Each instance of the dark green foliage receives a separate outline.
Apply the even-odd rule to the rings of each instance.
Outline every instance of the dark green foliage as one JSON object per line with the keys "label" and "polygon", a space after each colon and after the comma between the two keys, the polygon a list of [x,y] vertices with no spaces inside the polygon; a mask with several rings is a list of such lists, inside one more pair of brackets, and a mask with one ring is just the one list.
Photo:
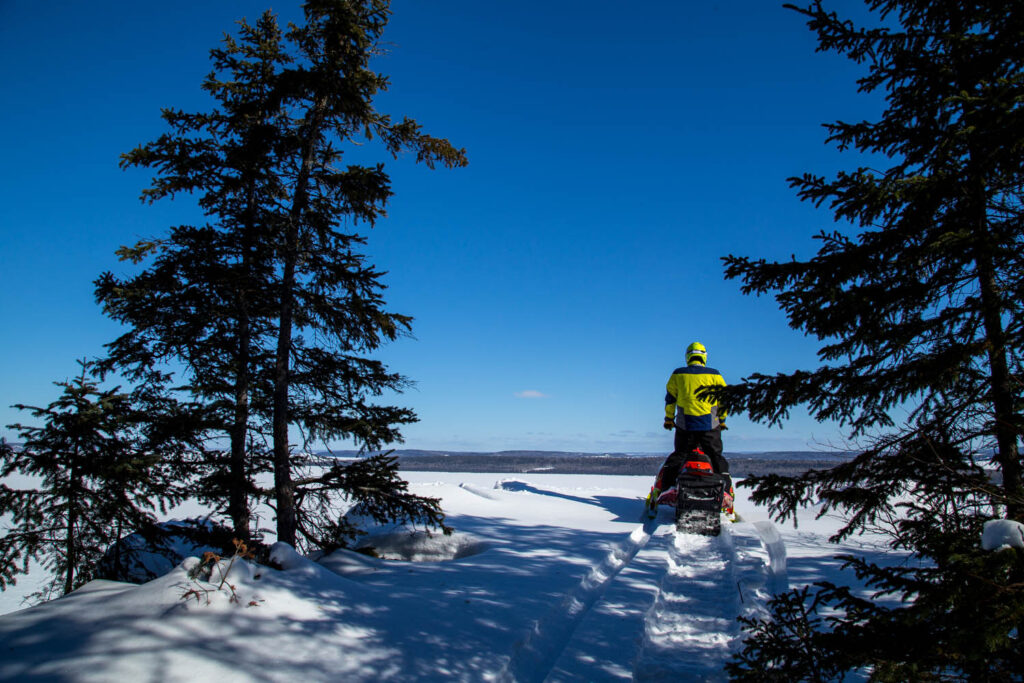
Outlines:
{"label": "dark green foliage", "polygon": [[749,632],[742,650],[726,668],[734,681],[759,681],[784,683],[803,681],[818,683],[835,679],[840,667],[829,661],[816,641],[822,636],[824,619],[817,614],[818,598],[810,594],[812,588],[808,586],[776,596],[771,602],[772,620],[764,622],[744,617],[738,619]]}
{"label": "dark green foliage", "polygon": [[751,476],[742,485],[755,488],[750,501],[766,505],[777,520],[796,520],[796,513],[804,507],[820,502],[819,517],[833,512],[842,515],[848,522],[831,540],[837,542],[866,529],[881,531],[894,536],[895,547],[908,549],[920,547],[922,538],[901,536],[893,522],[898,519],[904,522],[908,510],[923,510],[924,515],[936,518],[940,527],[954,528],[980,537],[980,524],[990,516],[993,500],[1006,504],[1003,493],[977,461],[984,459],[967,455],[957,447],[958,438],[940,435],[941,425],[930,431],[918,431],[883,439],[848,462],[823,470],[811,470],[799,477],[773,475]]}
{"label": "dark green foliage", "polygon": [[[380,396],[402,390],[408,381],[370,356],[380,345],[409,332],[411,317],[384,310],[382,274],[361,253],[367,230],[383,215],[392,190],[383,165],[342,164],[347,149],[368,139],[378,141],[386,154],[396,156],[408,150],[429,167],[466,165],[464,152],[425,134],[410,118],[397,122],[373,108],[373,98],[388,87],[388,78],[369,69],[389,16],[389,3],[381,0],[311,0],[304,5],[305,23],[282,32],[269,11],[253,27],[241,21],[238,36],[212,52],[215,69],[203,85],[217,103],[210,113],[163,112],[172,131],[124,156],[123,165],[152,167],[158,173],[142,198],[152,201],[184,192],[195,193],[210,225],[176,227],[166,239],[143,242],[121,253],[133,262],[153,261],[145,272],[125,281],[106,274],[97,283],[97,296],[109,314],[132,328],[111,346],[110,366],[128,370],[132,378],[145,378],[175,363],[185,366],[181,384],[209,407],[220,430],[230,436],[230,454],[211,459],[204,495],[227,494],[229,512],[239,537],[248,539],[252,498],[267,495],[277,514],[278,540],[296,544],[298,529],[314,526],[304,515],[323,521],[324,513],[311,506],[328,505],[321,494],[336,477],[319,478],[316,493],[302,489],[296,475],[310,460],[295,449],[291,435],[300,432],[305,445],[348,438],[372,450],[401,439],[400,426],[416,420],[411,410],[375,403]],[[253,482],[259,472],[273,471],[274,491],[260,491]],[[334,496],[361,495],[362,487],[348,491],[338,483]],[[427,504],[424,519],[436,521]]]}
{"label": "dark green foliage", "polygon": [[11,514],[12,524],[0,541],[0,589],[14,581],[14,574],[26,571],[29,560],[40,560],[55,576],[52,585],[43,591],[45,597],[67,593],[91,579],[94,566],[110,544],[129,531],[153,522],[156,510],[162,511],[186,497],[187,457],[196,447],[190,421],[178,404],[148,387],[126,395],[116,388],[105,390],[89,379],[90,364],[83,362],[81,375],[75,381],[58,383],[64,393],[46,408],[16,405],[44,422],[42,426],[11,425],[25,442],[19,449],[5,447],[0,456],[0,481],[14,473],[29,477],[34,483],[25,489],[0,484],[0,515]]}
{"label": "dark green foliage", "polygon": [[[307,479],[297,480],[297,507],[310,512],[301,516],[298,531],[304,545],[320,548],[326,552],[351,545],[352,541],[365,532],[352,524],[347,515],[368,518],[377,523],[421,524],[440,529],[447,534],[451,531],[444,523],[444,516],[436,499],[417,496],[408,492],[408,484],[400,476],[396,457],[389,454],[366,457],[347,464],[335,464]],[[343,492],[348,500],[359,501],[353,506],[339,505],[338,492]]]}
{"label": "dark green foliage", "polygon": [[446,141],[421,134],[419,125],[407,118],[398,123],[374,109],[373,98],[388,87],[387,78],[369,69],[369,61],[376,53],[390,13],[388,0],[311,0],[304,5],[306,24],[292,29],[287,37],[296,47],[295,63],[278,74],[277,89],[285,115],[277,131],[283,144],[277,173],[286,179],[287,190],[280,204],[280,233],[274,251],[280,274],[276,299],[278,303],[273,404],[275,495],[279,540],[295,544],[300,493],[291,477],[289,425],[299,423],[308,439],[351,438],[371,449],[398,439],[396,426],[416,419],[410,410],[374,406],[371,401],[385,391],[402,389],[403,377],[386,371],[381,363],[360,356],[408,331],[411,318],[383,311],[381,275],[358,252],[365,239],[353,230],[357,225],[374,226],[392,193],[383,165],[340,167],[346,146],[364,139],[377,139],[392,156],[408,149],[427,165],[464,166],[465,154]]}
{"label": "dark green foliage", "polygon": [[884,567],[850,555],[842,558],[867,588],[868,596],[830,583],[821,583],[812,595],[807,587],[778,597],[771,606],[771,620],[743,620],[751,635],[729,669],[738,680],[842,680],[846,671],[860,669],[872,672],[872,680],[1021,680],[1024,649],[1016,630],[1024,614],[1024,551],[1017,549],[989,552],[979,548],[983,524],[992,517],[992,499],[1002,500],[1002,491],[973,461],[954,446],[955,439],[916,435],[880,444],[849,463],[798,478],[772,476],[754,477],[752,500],[768,503],[776,517],[787,518],[812,500],[823,503],[819,514],[840,513],[848,522],[832,540],[839,540],[866,528],[888,534],[891,548],[911,553],[906,563]]}
{"label": "dark green foliage", "polygon": [[195,114],[165,109],[163,117],[172,131],[122,157],[122,165],[156,168],[158,172],[142,199],[153,201],[185,192],[197,194],[200,206],[213,222],[209,226],[176,226],[166,238],[142,242],[118,252],[123,260],[153,262],[143,273],[122,281],[108,272],[96,281],[96,294],[106,313],[130,328],[111,345],[107,368],[116,368],[132,379],[145,379],[175,360],[186,368],[185,387],[209,407],[215,429],[230,436],[230,451],[222,457],[210,452],[196,495],[209,500],[225,501],[238,537],[250,538],[250,508],[256,474],[269,470],[269,459],[261,457],[260,443],[268,436],[273,356],[268,344],[273,335],[274,297],[267,284],[275,278],[272,246],[275,227],[268,208],[283,191],[275,172],[275,121],[281,116],[273,85],[276,72],[289,61],[276,20],[268,12],[253,26],[240,22],[238,39],[226,35],[223,47],[210,52],[215,67],[202,86],[219,104],[212,112]]}
{"label": "dark green foliage", "polygon": [[1019,5],[871,0],[869,6],[883,13],[896,13],[906,30],[858,29],[828,13],[817,2],[804,11],[824,50],[837,50],[869,65],[869,74],[860,81],[862,91],[885,90],[888,107],[879,122],[829,124],[829,141],[892,160],[885,172],[864,167],[829,180],[809,174],[791,180],[802,198],[829,206],[838,221],[849,221],[861,229],[854,237],[837,230],[819,234],[823,246],[810,261],[769,262],[734,256],[726,257],[726,277],[742,279],[744,293],[774,292],[791,325],[824,341],[819,354],[824,365],[816,370],[750,378],[732,397],[756,419],[778,422],[797,404],[807,404],[815,416],[849,424],[857,434],[895,425],[893,409],[908,406],[927,420],[939,412],[993,445],[1006,489],[1016,496],[1022,491],[1019,449],[1024,316],[1022,312],[1024,225],[1022,206],[1024,132],[1023,11]]}
{"label": "dark green foliage", "polygon": [[[726,277],[742,279],[744,293],[773,293],[793,326],[821,340],[818,369],[748,377],[724,398],[757,420],[779,423],[793,406],[805,404],[818,419],[837,420],[870,445],[853,461],[796,477],[756,476],[744,483],[783,520],[812,502],[847,519],[835,540],[869,529],[888,534],[892,548],[910,554],[906,566],[886,568],[848,557],[849,566],[877,596],[899,600],[882,604],[842,586],[822,585],[813,598],[806,592],[781,597],[774,605],[774,621],[746,623],[753,636],[732,667],[733,675],[746,680],[778,680],[779,662],[792,660],[796,679],[841,680],[846,672],[863,669],[875,680],[1020,680],[1023,671],[1018,624],[1024,622],[1024,567],[1018,550],[986,554],[979,546],[983,522],[1003,515],[1024,521],[1024,495],[1020,451],[1024,397],[1024,268],[1024,7],[1019,3],[966,3],[959,0],[867,0],[886,28],[862,29],[828,11],[817,0],[805,8],[789,7],[805,15],[823,50],[835,50],[866,66],[860,90],[885,94],[886,108],[877,122],[827,124],[829,142],[870,155],[870,165],[826,179],[809,173],[790,180],[801,198],[830,209],[838,225],[818,235],[821,245],[813,259],[779,262],[727,256]],[[997,469],[993,478],[982,468],[991,462]]]}
{"label": "dark green foliage", "polygon": [[1021,585],[1024,575],[1024,551],[1013,549],[989,553],[974,546],[953,554],[939,568],[911,573],[904,568],[881,569],[849,557],[850,566],[884,593],[911,585],[915,591],[913,602],[893,608],[855,594],[847,587],[821,582],[812,596],[808,587],[777,596],[770,605],[772,619],[763,621],[741,619],[750,636],[728,668],[735,681],[842,681],[847,671],[867,671],[871,680],[896,682],[911,681],[1024,681],[1024,650],[1017,631],[1024,606]]}

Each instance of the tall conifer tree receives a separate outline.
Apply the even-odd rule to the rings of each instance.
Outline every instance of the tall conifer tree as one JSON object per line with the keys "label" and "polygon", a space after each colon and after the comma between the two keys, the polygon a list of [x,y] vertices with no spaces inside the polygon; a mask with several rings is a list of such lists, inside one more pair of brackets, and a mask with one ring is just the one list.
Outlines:
{"label": "tall conifer tree", "polygon": [[[122,253],[133,260],[155,257],[155,267],[128,282],[104,275],[96,292],[110,314],[134,327],[112,346],[114,362],[153,368],[171,357],[186,361],[191,389],[223,410],[222,421],[231,435],[231,510],[237,530],[248,531],[243,494],[252,491],[251,433],[271,433],[278,539],[295,544],[302,529],[305,541],[323,541],[323,534],[300,519],[305,513],[323,520],[328,491],[354,494],[364,512],[401,511],[400,517],[440,522],[436,501],[405,494],[393,460],[379,458],[358,477],[333,470],[320,477],[298,472],[306,458],[294,450],[290,435],[297,427],[307,443],[348,437],[371,450],[400,439],[399,426],[416,419],[410,410],[373,403],[384,391],[401,389],[407,381],[365,354],[408,331],[411,318],[384,310],[382,275],[358,252],[366,238],[358,230],[374,226],[392,192],[384,166],[341,165],[348,144],[374,138],[393,157],[407,150],[426,165],[463,166],[466,156],[445,140],[426,136],[412,119],[396,121],[374,109],[373,98],[388,87],[388,79],[370,69],[390,12],[383,0],[311,0],[304,5],[305,23],[282,34],[268,12],[254,28],[241,23],[241,38],[214,52],[216,69],[205,85],[219,106],[208,114],[163,113],[173,131],[126,156],[125,163],[156,168],[159,175],[144,196],[153,200],[183,191],[196,192],[211,221],[210,226],[175,228],[169,239],[142,243]],[[367,471],[377,478],[375,486],[365,486]]]}
{"label": "tall conifer tree", "polygon": [[[779,262],[727,256],[726,277],[742,279],[744,293],[774,293],[793,326],[819,338],[821,366],[813,370],[751,377],[727,392],[732,403],[758,420],[780,422],[794,405],[806,404],[817,418],[839,420],[869,446],[851,463],[797,477],[752,477],[754,501],[767,502],[782,520],[812,501],[847,515],[837,540],[869,527],[889,532],[894,547],[926,559],[920,566],[894,569],[848,558],[858,575],[882,594],[904,597],[908,604],[892,610],[838,586],[825,585],[809,605],[806,594],[785,596],[775,603],[774,622],[748,623],[755,633],[733,674],[744,680],[838,680],[849,670],[868,666],[877,680],[942,680],[964,676],[987,680],[1019,680],[1021,652],[1017,627],[1024,615],[1024,557],[1020,552],[984,553],[979,548],[982,523],[1001,513],[1024,522],[1021,456],[1024,332],[1024,269],[1024,5],[948,0],[866,0],[887,27],[861,28],[827,11],[819,0],[796,10],[806,16],[822,50],[835,50],[868,67],[859,90],[884,93],[886,107],[878,121],[826,125],[831,143],[872,155],[871,164],[829,179],[809,174],[790,180],[801,198],[828,207],[841,227],[817,235],[822,245],[813,259]],[[825,604],[839,615],[815,622],[811,614]],[[1000,471],[992,484],[984,468],[990,457]]]}
{"label": "tall conifer tree", "polygon": [[[288,36],[299,51],[294,67],[281,72],[279,93],[290,115],[289,128],[280,132],[288,147],[281,154],[281,170],[287,179],[289,201],[280,215],[278,317],[273,413],[275,480],[279,540],[294,544],[297,525],[289,425],[298,423],[310,438],[352,437],[371,448],[396,439],[395,426],[415,419],[411,411],[372,405],[367,399],[403,385],[401,376],[387,372],[381,363],[359,356],[409,329],[410,317],[384,312],[380,274],[356,251],[365,239],[354,230],[358,225],[371,226],[382,215],[392,189],[383,165],[339,167],[347,146],[365,137],[377,138],[392,155],[407,150],[428,165],[465,166],[465,154],[444,140],[424,135],[416,122],[407,118],[398,122],[374,109],[373,99],[388,87],[388,78],[371,70],[369,62],[380,50],[381,37],[390,15],[389,0],[310,0],[304,4],[305,26],[294,27]],[[315,347],[298,334],[303,331],[323,341]]]}
{"label": "tall conifer tree", "polygon": [[273,225],[269,208],[283,191],[275,172],[277,135],[276,120],[282,116],[279,98],[274,93],[275,77],[289,58],[284,52],[283,35],[273,15],[265,13],[254,26],[239,21],[239,37],[225,36],[223,46],[210,51],[214,69],[202,86],[219,105],[206,114],[167,109],[162,113],[172,132],[123,156],[122,166],[154,167],[158,172],[142,199],[150,202],[186,192],[198,194],[199,204],[212,222],[205,226],[176,226],[166,238],[144,241],[120,252],[123,259],[138,262],[152,258],[152,267],[124,281],[107,272],[97,282],[97,297],[110,316],[130,326],[111,346],[107,368],[118,367],[132,379],[144,379],[173,359],[184,363],[189,389],[212,408],[215,422],[230,436],[227,463],[213,463],[209,484],[201,493],[213,498],[225,495],[236,535],[248,540],[250,532],[250,496],[255,493],[254,476],[268,467],[266,458],[259,457],[261,434],[269,435],[268,410],[272,384],[272,356],[267,347],[274,334],[273,299],[265,284],[273,277]]}
{"label": "tall conifer tree", "polygon": [[862,92],[885,91],[887,107],[879,122],[828,124],[829,139],[842,149],[853,148],[894,162],[884,172],[864,167],[828,179],[810,174],[791,180],[803,199],[830,206],[837,221],[853,223],[861,232],[822,231],[819,254],[807,261],[774,262],[727,256],[727,278],[742,278],[744,293],[780,292],[776,297],[793,325],[825,342],[819,353],[825,365],[813,371],[750,378],[735,394],[754,419],[781,421],[793,405],[808,404],[816,417],[851,424],[855,435],[894,426],[893,410],[909,405],[920,422],[941,414],[994,448],[1007,503],[1019,519],[1024,513],[1024,494],[1019,447],[1021,429],[1021,362],[1024,349],[1021,254],[1024,231],[1022,204],[1024,134],[1022,25],[1024,10],[999,3],[931,2],[871,0],[866,4],[884,16],[897,15],[903,30],[854,28],[816,3],[800,11],[807,15],[823,50],[835,50],[869,66],[869,74],[859,81]]}

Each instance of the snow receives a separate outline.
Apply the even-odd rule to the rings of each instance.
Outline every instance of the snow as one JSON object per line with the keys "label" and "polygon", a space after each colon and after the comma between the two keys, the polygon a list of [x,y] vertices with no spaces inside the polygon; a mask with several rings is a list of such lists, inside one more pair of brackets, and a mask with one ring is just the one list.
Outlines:
{"label": "snow", "polygon": [[97,580],[63,598],[16,612],[18,592],[33,574],[0,598],[0,680],[107,681],[111,680],[324,681],[501,681],[726,680],[721,667],[741,643],[736,616],[761,616],[772,593],[816,580],[839,578],[838,553],[884,553],[879,539],[861,536],[840,547],[825,542],[838,522],[802,517],[799,529],[777,527],[738,490],[737,511],[745,521],[723,525],[723,536],[710,538],[676,534],[668,508],[652,521],[640,519],[651,477],[529,473],[513,478],[498,474],[404,472],[414,492],[440,498],[455,533],[450,537],[389,529],[367,541],[381,557],[342,550],[312,562],[284,544],[275,544],[272,555],[282,571],[225,559],[207,580],[191,578],[199,559],[191,558],[162,577],[140,586]]}
{"label": "snow", "polygon": [[982,546],[984,550],[1000,550],[1013,547],[1024,548],[1024,525],[1013,520],[999,519],[986,522],[983,529]]}

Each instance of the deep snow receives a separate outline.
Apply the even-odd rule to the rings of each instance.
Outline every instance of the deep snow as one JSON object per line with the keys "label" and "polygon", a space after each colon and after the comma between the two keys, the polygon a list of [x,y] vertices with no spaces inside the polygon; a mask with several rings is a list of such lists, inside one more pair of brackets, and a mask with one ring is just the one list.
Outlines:
{"label": "deep snow", "polygon": [[[842,551],[880,556],[886,551],[878,538],[860,537],[840,547],[825,542],[839,522],[804,516],[798,529],[777,527],[738,490],[737,511],[745,521],[727,525],[718,539],[675,534],[669,509],[653,521],[642,521],[643,498],[652,481],[649,477],[530,474],[520,475],[404,472],[416,493],[440,498],[456,534],[450,537],[400,533],[369,540],[390,560],[341,551],[314,563],[281,544],[274,549],[283,571],[236,562],[223,589],[187,578],[191,560],[161,578],[140,586],[96,580],[70,595],[30,609],[11,612],[37,577],[32,575],[1,596],[0,639],[0,679],[88,681],[139,680],[480,681],[724,680],[722,666],[741,641],[736,616],[762,613],[771,592],[825,578],[836,579],[839,563],[831,558]],[[211,592],[182,598],[192,587]]]}

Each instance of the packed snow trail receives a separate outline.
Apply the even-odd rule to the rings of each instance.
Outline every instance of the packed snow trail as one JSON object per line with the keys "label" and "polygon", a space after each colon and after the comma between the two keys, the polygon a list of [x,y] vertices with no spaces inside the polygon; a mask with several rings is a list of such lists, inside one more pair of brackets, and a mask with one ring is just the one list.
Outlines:
{"label": "packed snow trail", "polygon": [[742,642],[736,616],[766,617],[765,604],[773,592],[787,589],[785,577],[785,547],[771,522],[724,524],[722,536],[715,538],[677,534],[670,517],[664,516],[647,527],[652,537],[617,574],[586,614],[576,619],[572,634],[551,670],[545,675],[538,671],[519,680],[556,682],[690,680],[726,680],[722,668]]}
{"label": "packed snow trail", "polygon": [[726,526],[719,537],[710,537],[691,534],[675,534],[668,547],[667,568],[659,593],[646,618],[643,643],[633,667],[633,679],[638,681],[681,680],[696,681],[725,680],[722,669],[731,651],[731,644],[739,634],[736,618],[740,611],[739,593],[733,569],[735,556],[730,531]]}
{"label": "packed snow trail", "polygon": [[546,680],[554,664],[571,639],[576,628],[601,597],[615,578],[650,540],[654,524],[650,522],[633,530],[625,541],[611,547],[603,561],[592,569],[577,586],[536,623],[533,629],[516,647],[512,656],[495,678],[502,683]]}
{"label": "packed snow trail", "polygon": [[774,524],[766,522],[723,524],[721,535],[714,537],[677,533],[673,535],[667,549],[667,569],[654,602],[646,616],[643,640],[634,661],[632,679],[636,681],[726,681],[725,665],[742,643],[742,633],[736,617],[763,617],[767,615],[766,605],[772,594],[787,589],[785,547]]}

